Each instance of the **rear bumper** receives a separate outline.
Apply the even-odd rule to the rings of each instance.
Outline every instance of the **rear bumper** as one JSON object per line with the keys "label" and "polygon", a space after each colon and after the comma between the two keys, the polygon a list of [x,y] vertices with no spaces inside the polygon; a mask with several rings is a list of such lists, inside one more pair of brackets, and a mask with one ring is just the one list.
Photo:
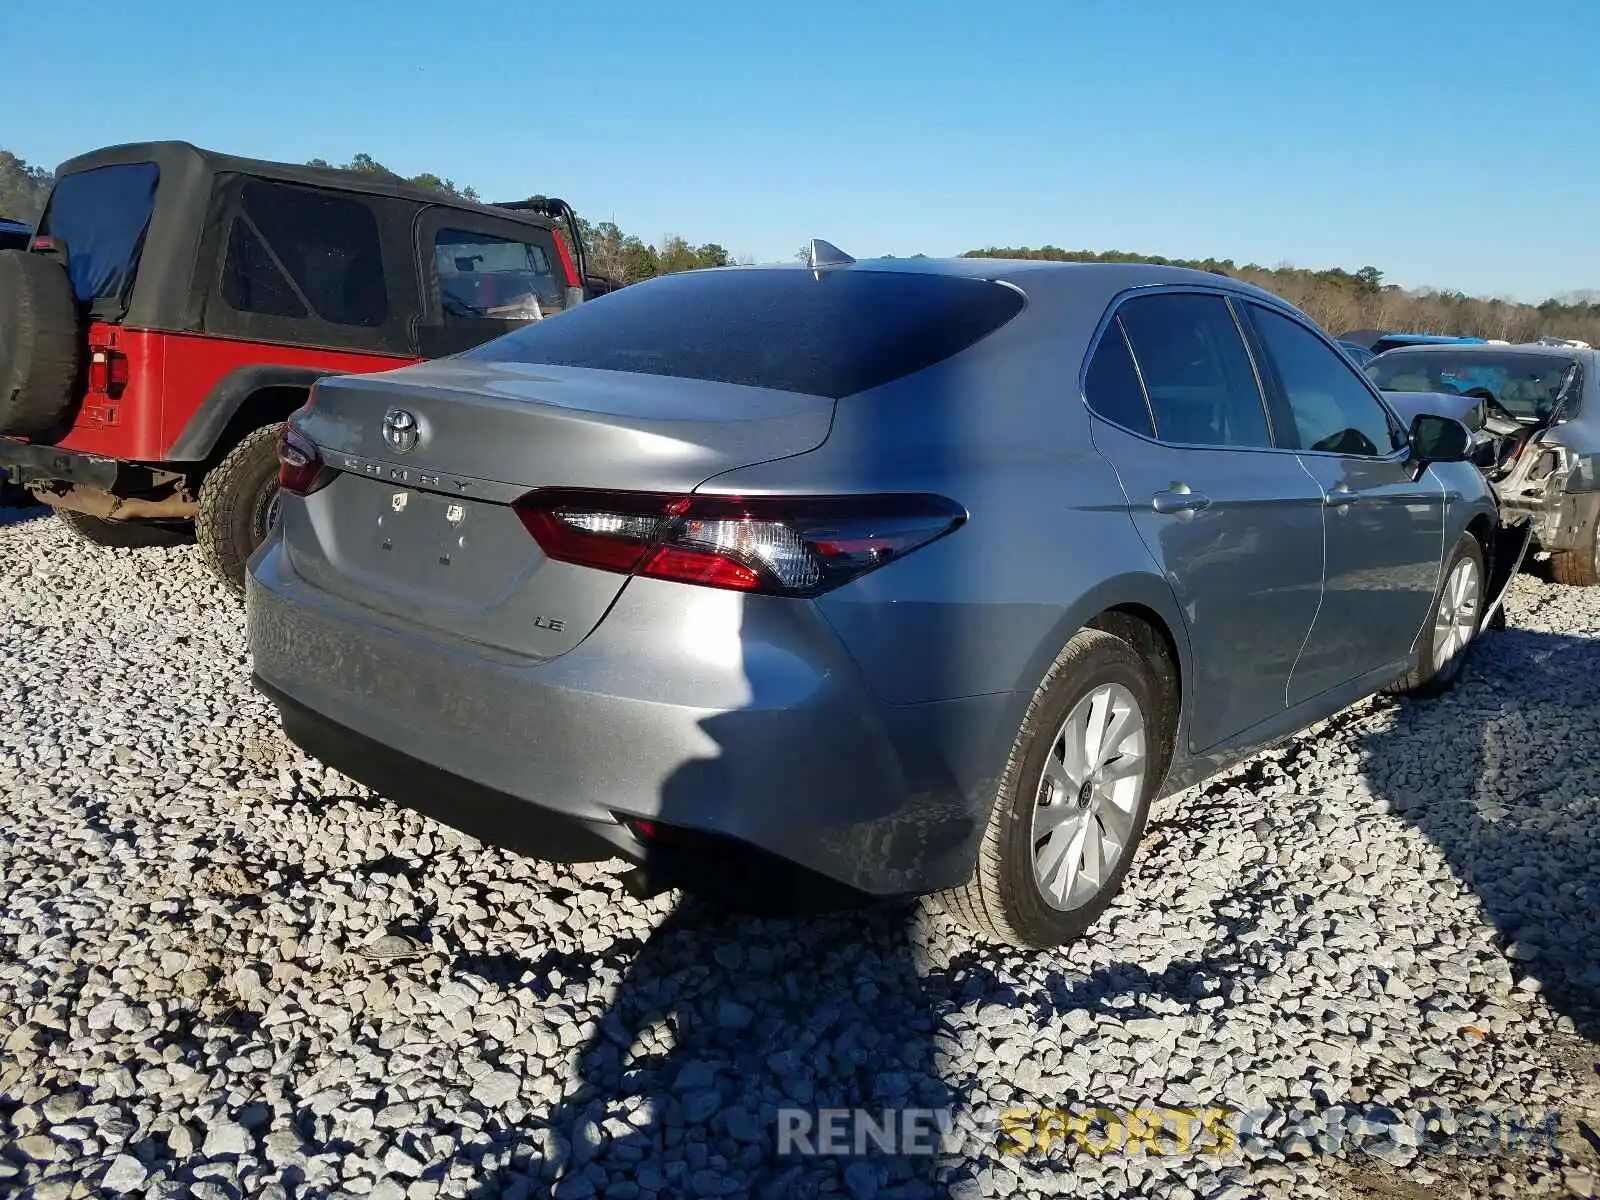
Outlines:
{"label": "rear bumper", "polygon": [[151,490],[164,478],[171,478],[148,467],[76,451],[0,437],[0,475],[6,475],[14,485],[23,486],[32,483],[63,483],[84,486],[119,495],[131,494]]}
{"label": "rear bumper", "polygon": [[1502,506],[1508,516],[1526,517],[1533,522],[1535,540],[1540,549],[1551,552],[1589,551],[1594,522],[1600,509],[1600,492],[1569,493],[1560,492],[1544,502],[1532,502],[1519,498],[1503,501]]}
{"label": "rear bumper", "polygon": [[690,870],[764,856],[863,895],[912,895],[956,884],[970,872],[998,767],[993,757],[1008,696],[988,696],[898,708],[877,703],[831,631],[809,604],[744,596],[647,580],[631,580],[600,627],[575,649],[548,662],[514,658],[333,597],[298,577],[276,536],[255,557],[248,586],[248,624],[257,680],[283,713],[287,735],[329,764],[391,798],[499,845],[550,859],[617,856],[661,866],[660,848],[644,845],[625,822],[633,817],[708,836],[702,861],[677,864]]}

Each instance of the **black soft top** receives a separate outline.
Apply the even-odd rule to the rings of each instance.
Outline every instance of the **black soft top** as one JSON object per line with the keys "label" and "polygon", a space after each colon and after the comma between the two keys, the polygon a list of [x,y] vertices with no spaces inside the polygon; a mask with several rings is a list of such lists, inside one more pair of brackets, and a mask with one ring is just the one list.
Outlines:
{"label": "black soft top", "polygon": [[[57,177],[115,164],[155,162],[163,179],[171,176],[189,179],[231,173],[369,195],[392,197],[429,205],[441,205],[505,219],[512,210],[464,200],[442,192],[401,181],[330,167],[318,167],[254,159],[211,151],[183,141],[154,141],[119,145],[96,150],[67,160],[57,169]],[[512,218],[551,229],[553,221],[530,212],[516,211]]]}
{"label": "black soft top", "polygon": [[[554,234],[558,223],[545,213],[469,202],[432,189],[340,169],[273,162],[217,153],[181,141],[152,141],[107,147],[69,159],[58,168],[56,187],[91,170],[133,164],[154,164],[158,175],[154,204],[138,255],[137,280],[131,291],[96,312],[102,319],[121,320],[127,327],[172,332],[201,332],[277,343],[400,355],[418,353],[416,326],[422,303],[413,233],[431,212],[469,213]],[[377,327],[338,325],[312,318],[290,322],[231,312],[215,299],[218,271],[243,182],[251,179],[345,193],[371,211],[378,228],[388,290],[387,319]],[[54,192],[44,215],[48,224]]]}

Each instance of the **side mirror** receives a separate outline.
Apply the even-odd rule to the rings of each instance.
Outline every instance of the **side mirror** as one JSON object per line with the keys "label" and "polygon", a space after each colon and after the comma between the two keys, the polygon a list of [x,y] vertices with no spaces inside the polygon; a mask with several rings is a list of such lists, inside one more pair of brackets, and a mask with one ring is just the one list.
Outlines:
{"label": "side mirror", "polygon": [[1470,459],[1472,436],[1466,425],[1457,419],[1421,413],[1413,419],[1409,433],[1411,456],[1422,467],[1433,463],[1461,462]]}

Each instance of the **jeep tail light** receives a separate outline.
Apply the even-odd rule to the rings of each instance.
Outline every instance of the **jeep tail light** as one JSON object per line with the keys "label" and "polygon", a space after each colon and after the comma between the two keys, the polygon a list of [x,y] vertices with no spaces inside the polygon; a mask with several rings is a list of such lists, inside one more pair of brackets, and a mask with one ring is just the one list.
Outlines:
{"label": "jeep tail light", "polygon": [[816,596],[906,555],[956,529],[967,518],[964,508],[941,496],[914,494],[806,497],[741,497],[595,491],[576,489],[540,489],[520,499],[514,507],[548,558],[598,569],[726,589],[791,596]]}
{"label": "jeep tail light", "polygon": [[582,281],[579,277],[570,250],[560,229],[552,229],[551,234],[561,266],[566,278],[566,287],[582,287]]}
{"label": "jeep tail light", "polygon": [[104,394],[117,399],[126,388],[130,375],[129,361],[125,355],[115,350],[96,348],[90,351],[88,389],[94,393]]}
{"label": "jeep tail light", "polygon": [[307,496],[329,483],[335,473],[324,463],[315,444],[286,422],[280,435],[278,449],[280,489],[296,496]]}

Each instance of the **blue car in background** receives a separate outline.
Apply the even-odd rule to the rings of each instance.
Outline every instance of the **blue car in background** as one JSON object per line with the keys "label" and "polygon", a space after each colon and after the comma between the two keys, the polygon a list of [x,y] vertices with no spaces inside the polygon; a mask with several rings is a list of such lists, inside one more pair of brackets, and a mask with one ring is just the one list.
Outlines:
{"label": "blue car in background", "polygon": [[1375,355],[1403,346],[1462,344],[1486,344],[1486,339],[1478,337],[1394,333],[1385,335],[1372,344],[1371,349]]}
{"label": "blue car in background", "polygon": [[1369,358],[1398,347],[1407,346],[1445,344],[1486,344],[1486,339],[1479,337],[1453,336],[1421,333],[1402,333],[1371,329],[1348,331],[1337,339],[1341,347],[1355,346],[1367,350]]}

